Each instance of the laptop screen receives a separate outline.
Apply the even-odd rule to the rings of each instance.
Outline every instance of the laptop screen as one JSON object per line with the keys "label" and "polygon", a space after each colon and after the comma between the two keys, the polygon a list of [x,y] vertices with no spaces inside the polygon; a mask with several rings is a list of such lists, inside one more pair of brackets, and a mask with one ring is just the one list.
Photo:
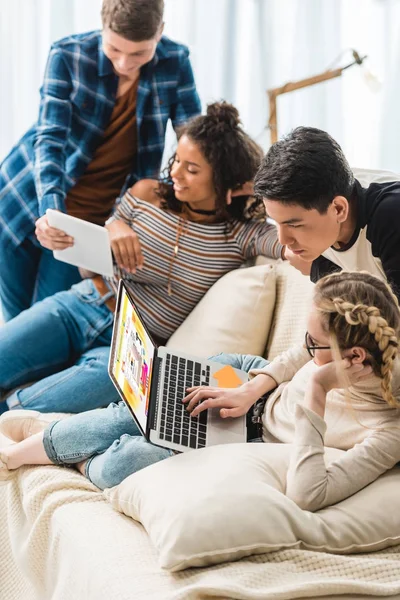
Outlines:
{"label": "laptop screen", "polygon": [[150,390],[151,377],[155,347],[144,327],[137,311],[133,305],[123,285],[121,285],[120,290],[121,298],[118,304],[119,310],[114,328],[112,345],[114,350],[112,355],[110,369],[113,380],[119,388],[120,393],[133,412],[144,434],[146,429]]}

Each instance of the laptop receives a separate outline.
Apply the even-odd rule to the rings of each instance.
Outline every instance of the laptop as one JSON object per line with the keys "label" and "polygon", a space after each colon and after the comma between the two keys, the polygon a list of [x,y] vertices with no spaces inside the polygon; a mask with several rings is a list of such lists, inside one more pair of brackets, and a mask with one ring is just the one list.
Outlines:
{"label": "laptop", "polygon": [[222,419],[219,415],[219,409],[210,409],[203,411],[196,417],[191,417],[181,400],[187,395],[186,388],[198,385],[220,387],[237,387],[248,380],[248,374],[231,366],[207,360],[182,352],[173,351],[163,346],[157,347],[146,327],[133,300],[132,295],[122,279],[119,286],[109,362],[109,374],[121,397],[129,408],[136,423],[144,437],[153,444],[181,452],[218,444],[247,442],[246,417]]}

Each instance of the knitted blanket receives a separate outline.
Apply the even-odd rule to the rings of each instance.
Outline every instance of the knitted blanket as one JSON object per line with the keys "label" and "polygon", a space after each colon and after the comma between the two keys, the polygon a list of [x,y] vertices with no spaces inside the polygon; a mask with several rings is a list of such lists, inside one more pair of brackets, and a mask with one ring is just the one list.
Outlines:
{"label": "knitted blanket", "polygon": [[172,574],[161,570],[157,565],[157,557],[143,528],[136,522],[114,511],[100,492],[81,476],[72,470],[50,466],[24,468],[12,482],[0,487],[0,600],[109,600],[114,597],[120,600],[192,600],[207,599],[280,600],[333,598],[338,599],[381,597],[400,598],[400,547],[370,554],[343,556],[299,550],[284,550],[206,569],[192,569]]}

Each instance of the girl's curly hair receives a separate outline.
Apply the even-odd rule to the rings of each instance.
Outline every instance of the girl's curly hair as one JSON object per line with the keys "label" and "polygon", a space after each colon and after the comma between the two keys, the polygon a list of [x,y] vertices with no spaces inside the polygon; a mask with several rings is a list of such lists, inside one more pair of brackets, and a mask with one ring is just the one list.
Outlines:
{"label": "girl's curly hair", "polygon": [[[262,201],[251,196],[246,195],[233,197],[231,205],[227,205],[226,198],[229,189],[235,190],[241,187],[244,183],[253,180],[263,157],[263,152],[260,146],[245,133],[241,126],[238,110],[226,101],[213,103],[208,105],[206,114],[195,117],[178,130],[178,139],[185,135],[198,146],[206,161],[211,165],[213,174],[213,184],[217,195],[216,208],[218,220],[229,222],[235,220],[245,221],[251,218],[263,218],[265,213]],[[183,205],[175,196],[172,184],[171,171],[175,156],[172,156],[163,175],[159,185],[159,192],[163,201],[164,207],[180,213]]]}

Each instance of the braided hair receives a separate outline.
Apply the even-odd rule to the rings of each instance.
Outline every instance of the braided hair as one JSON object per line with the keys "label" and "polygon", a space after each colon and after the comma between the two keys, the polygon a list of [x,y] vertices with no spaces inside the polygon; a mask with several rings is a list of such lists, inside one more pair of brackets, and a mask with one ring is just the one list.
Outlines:
{"label": "braided hair", "polygon": [[381,383],[383,399],[391,406],[400,407],[400,399],[394,398],[391,385],[394,362],[398,353],[400,334],[400,312],[398,300],[388,285],[379,279],[366,272],[346,272],[342,271],[322,278],[316,285],[315,290],[314,303],[323,318],[323,324],[338,348],[342,351],[358,345],[368,352],[368,359],[375,375],[381,378]]}
{"label": "braided hair", "polygon": [[[237,108],[224,101],[212,103],[208,105],[206,114],[195,117],[176,131],[178,139],[185,135],[198,146],[205,159],[212,167],[214,188],[216,192],[216,212],[218,220],[229,222],[235,220],[243,221],[253,218],[265,218],[265,210],[261,199],[243,195],[234,197],[231,204],[227,205],[226,199],[228,190],[234,190],[240,188],[244,183],[253,180],[263,157],[263,152],[260,146],[242,129]],[[162,207],[181,213],[182,205],[175,197],[172,184],[171,170],[176,156],[172,156],[166,168],[159,186],[159,192],[162,199]]]}

